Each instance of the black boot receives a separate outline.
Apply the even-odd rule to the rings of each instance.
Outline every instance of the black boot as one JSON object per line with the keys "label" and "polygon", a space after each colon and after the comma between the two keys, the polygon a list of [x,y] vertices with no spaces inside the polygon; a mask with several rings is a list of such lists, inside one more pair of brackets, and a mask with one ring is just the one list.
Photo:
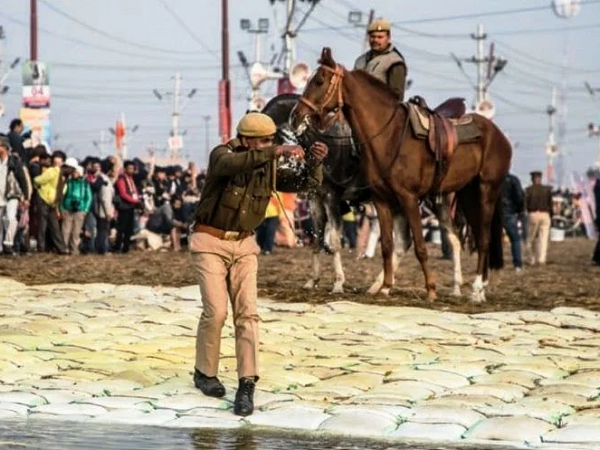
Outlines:
{"label": "black boot", "polygon": [[255,387],[255,383],[254,379],[250,378],[241,378],[239,381],[239,385],[238,390],[236,394],[234,405],[234,414],[241,416],[247,416],[253,413],[254,406],[253,399]]}
{"label": "black boot", "polygon": [[220,398],[224,396],[226,392],[224,386],[217,377],[208,377],[196,369],[195,370],[194,377],[194,381],[195,387],[201,390],[203,394],[207,396]]}

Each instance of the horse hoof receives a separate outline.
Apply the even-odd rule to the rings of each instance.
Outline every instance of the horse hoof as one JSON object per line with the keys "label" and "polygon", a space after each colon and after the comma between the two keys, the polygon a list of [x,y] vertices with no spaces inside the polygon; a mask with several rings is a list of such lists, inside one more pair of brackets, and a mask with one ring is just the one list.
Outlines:
{"label": "horse hoof", "polygon": [[379,291],[382,295],[389,296],[390,294],[391,288],[389,287],[384,287]]}
{"label": "horse hoof", "polygon": [[437,295],[435,291],[429,291],[428,294],[428,302],[432,303],[433,302],[437,299]]}
{"label": "horse hoof", "polygon": [[460,286],[455,286],[452,291],[452,296],[458,297],[462,296],[462,295],[461,291]]}
{"label": "horse hoof", "polygon": [[303,289],[307,290],[311,290],[315,288],[316,286],[316,284],[314,280],[308,280],[303,287]]}
{"label": "horse hoof", "polygon": [[471,302],[476,303],[481,303],[485,302],[485,293],[483,292],[473,292],[471,295]]}
{"label": "horse hoof", "polygon": [[335,283],[333,288],[331,292],[331,294],[343,294],[344,292],[343,286],[342,283]]}
{"label": "horse hoof", "polygon": [[375,283],[368,289],[367,294],[371,295],[375,295],[381,291],[382,285],[381,283]]}

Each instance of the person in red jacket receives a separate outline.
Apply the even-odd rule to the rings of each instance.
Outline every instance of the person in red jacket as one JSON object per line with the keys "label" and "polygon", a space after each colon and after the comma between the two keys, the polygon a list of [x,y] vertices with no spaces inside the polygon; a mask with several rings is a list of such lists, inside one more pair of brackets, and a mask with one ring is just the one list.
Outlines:
{"label": "person in red jacket", "polygon": [[115,207],[118,211],[117,226],[117,236],[115,246],[115,252],[128,253],[134,229],[135,219],[135,209],[142,203],[134,181],[135,165],[132,161],[124,161],[124,173],[120,175],[115,184]]}

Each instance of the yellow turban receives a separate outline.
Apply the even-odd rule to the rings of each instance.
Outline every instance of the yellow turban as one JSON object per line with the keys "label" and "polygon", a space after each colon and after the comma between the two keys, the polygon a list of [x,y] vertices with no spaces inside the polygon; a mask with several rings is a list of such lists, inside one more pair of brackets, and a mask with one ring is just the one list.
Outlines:
{"label": "yellow turban", "polygon": [[237,133],[242,136],[251,137],[261,137],[274,135],[276,132],[276,126],[273,120],[266,114],[255,112],[249,112],[240,121],[237,127]]}
{"label": "yellow turban", "polygon": [[380,31],[386,31],[390,32],[391,31],[391,27],[390,22],[381,18],[374,20],[368,25],[367,30],[368,33]]}

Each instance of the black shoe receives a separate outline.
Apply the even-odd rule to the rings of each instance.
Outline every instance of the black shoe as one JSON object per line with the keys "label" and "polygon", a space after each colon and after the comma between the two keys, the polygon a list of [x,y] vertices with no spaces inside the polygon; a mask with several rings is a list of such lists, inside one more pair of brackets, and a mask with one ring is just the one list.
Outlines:
{"label": "black shoe", "polygon": [[207,396],[220,398],[225,396],[226,391],[224,386],[217,377],[208,377],[195,369],[194,377],[194,381],[195,387],[201,390],[203,394]]}
{"label": "black shoe", "polygon": [[253,399],[255,387],[255,381],[250,378],[241,378],[239,381],[239,385],[238,390],[236,394],[234,405],[234,414],[241,416],[247,416],[253,413],[254,406]]}

